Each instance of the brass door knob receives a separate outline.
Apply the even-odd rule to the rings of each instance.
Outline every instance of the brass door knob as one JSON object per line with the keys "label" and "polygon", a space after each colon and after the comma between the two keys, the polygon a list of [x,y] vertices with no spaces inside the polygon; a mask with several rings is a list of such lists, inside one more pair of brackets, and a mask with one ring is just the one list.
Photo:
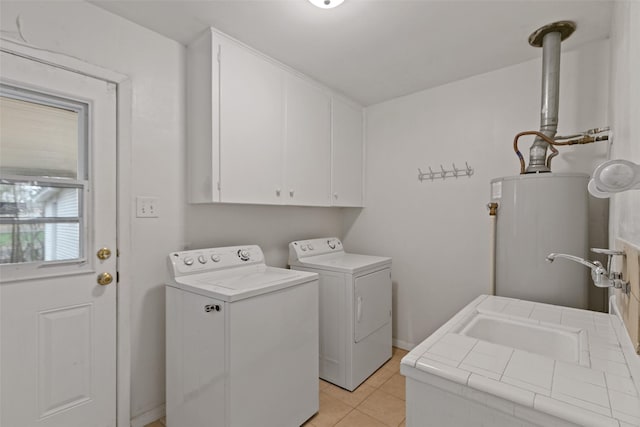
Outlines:
{"label": "brass door knob", "polygon": [[104,273],[99,274],[97,278],[97,283],[104,286],[104,285],[108,285],[113,282],[113,277],[110,273],[106,272],[102,272]]}
{"label": "brass door knob", "polygon": [[101,260],[105,260],[111,257],[111,250],[107,248],[102,248],[96,253],[97,257]]}

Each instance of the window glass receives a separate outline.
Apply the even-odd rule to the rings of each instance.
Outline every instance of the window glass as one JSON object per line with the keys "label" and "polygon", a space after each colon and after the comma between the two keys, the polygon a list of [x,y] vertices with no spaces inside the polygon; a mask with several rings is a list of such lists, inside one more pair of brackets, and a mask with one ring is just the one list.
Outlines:
{"label": "window glass", "polygon": [[3,85],[0,86],[0,264],[9,264],[77,260],[83,258],[85,233],[84,196],[88,186],[86,157],[88,105],[74,101]]}
{"label": "window glass", "polygon": [[81,210],[81,188],[61,187],[53,185],[42,185],[31,182],[13,182],[3,179],[0,183],[0,263],[13,263],[70,260],[79,258],[81,245],[80,236]]}

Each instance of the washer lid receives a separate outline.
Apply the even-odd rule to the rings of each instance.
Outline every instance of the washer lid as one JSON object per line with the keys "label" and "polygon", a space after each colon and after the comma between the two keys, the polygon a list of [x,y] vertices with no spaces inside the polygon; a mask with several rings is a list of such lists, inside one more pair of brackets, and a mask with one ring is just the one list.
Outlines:
{"label": "washer lid", "polygon": [[369,269],[389,267],[391,264],[392,258],[367,255],[354,254],[350,253],[340,252],[340,253],[320,255],[305,258],[294,261],[291,265],[316,269],[346,273],[352,274],[356,274]]}
{"label": "washer lid", "polygon": [[171,285],[191,292],[225,301],[231,302],[309,282],[317,279],[318,274],[260,265],[243,268],[236,268],[221,272],[210,272],[180,277],[175,278]]}

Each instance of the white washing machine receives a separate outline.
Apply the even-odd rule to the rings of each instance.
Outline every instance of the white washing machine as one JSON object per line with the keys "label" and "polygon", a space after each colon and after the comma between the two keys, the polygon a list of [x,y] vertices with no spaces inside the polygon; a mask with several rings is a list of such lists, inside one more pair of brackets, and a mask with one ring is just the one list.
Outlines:
{"label": "white washing machine", "polygon": [[166,287],[166,369],[167,385],[166,408],[168,427],[213,427],[218,426],[251,427],[257,426],[288,427],[299,426],[319,410],[318,378],[318,274],[265,266],[263,253],[258,246],[235,246],[170,253],[169,267],[174,279]]}
{"label": "white washing machine", "polygon": [[336,238],[322,238],[289,243],[289,262],[291,269],[319,273],[320,328],[319,365],[320,378],[346,389],[352,391],[381,366],[392,357],[392,307],[391,258],[346,253],[340,240]]}

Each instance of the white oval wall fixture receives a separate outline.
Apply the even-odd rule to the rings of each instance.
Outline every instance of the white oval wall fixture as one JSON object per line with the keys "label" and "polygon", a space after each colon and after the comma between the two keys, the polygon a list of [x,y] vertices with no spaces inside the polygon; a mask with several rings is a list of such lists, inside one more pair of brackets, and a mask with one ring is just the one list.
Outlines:
{"label": "white oval wall fixture", "polygon": [[604,198],[609,197],[611,193],[616,193],[633,189],[640,189],[640,165],[634,163],[626,160],[619,159],[615,160],[610,160],[599,165],[595,170],[588,186],[589,192],[595,197]]}
{"label": "white oval wall fixture", "polygon": [[338,6],[344,2],[344,0],[309,0],[312,4],[320,8],[327,9],[333,8]]}

